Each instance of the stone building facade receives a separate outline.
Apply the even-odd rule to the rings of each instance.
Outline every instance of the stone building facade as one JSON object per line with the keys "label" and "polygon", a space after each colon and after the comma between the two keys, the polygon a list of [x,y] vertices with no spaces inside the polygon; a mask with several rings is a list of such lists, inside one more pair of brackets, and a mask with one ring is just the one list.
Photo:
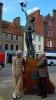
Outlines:
{"label": "stone building facade", "polygon": [[15,18],[13,21],[14,22],[10,22],[2,20],[2,13],[3,5],[4,4],[0,3],[0,51],[3,51],[4,52],[8,50],[13,50],[11,51],[15,50],[15,51],[19,49],[23,49],[23,33],[22,29],[20,25],[20,17]]}
{"label": "stone building facade", "polygon": [[20,24],[20,17],[18,17],[14,19],[13,18],[13,22],[5,21],[7,20],[2,20],[2,17],[3,5],[4,4],[0,3],[0,52],[4,52],[5,56],[5,61],[4,62],[5,66],[9,63],[13,64],[12,63],[12,60],[14,55],[16,51],[16,50],[20,49],[23,50],[23,35],[24,31],[23,33],[23,28]]}

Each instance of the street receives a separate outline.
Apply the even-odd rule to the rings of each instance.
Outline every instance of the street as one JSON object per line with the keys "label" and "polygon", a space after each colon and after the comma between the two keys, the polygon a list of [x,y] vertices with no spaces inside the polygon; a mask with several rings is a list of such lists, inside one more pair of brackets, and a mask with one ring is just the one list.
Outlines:
{"label": "street", "polygon": [[0,71],[0,76],[3,77],[3,76],[7,77],[11,77],[12,75],[12,67],[3,67],[5,68],[1,68]]}
{"label": "street", "polygon": [[[5,79],[7,77],[11,77],[12,75],[12,67],[11,66],[9,67],[5,67],[0,69],[0,76],[3,77],[5,76]],[[56,73],[56,66],[48,66],[48,72],[51,73]]]}
{"label": "street", "polygon": [[[10,67],[7,67],[0,69],[0,100],[12,100],[12,94],[14,89],[13,86],[12,73],[12,68]],[[49,66],[48,68],[50,80],[54,83],[54,84],[56,88],[56,66]],[[25,95],[19,100],[41,100],[41,98],[39,96],[35,95]],[[56,100],[56,91],[55,89],[55,93],[51,95],[47,95],[49,96],[44,100]]]}

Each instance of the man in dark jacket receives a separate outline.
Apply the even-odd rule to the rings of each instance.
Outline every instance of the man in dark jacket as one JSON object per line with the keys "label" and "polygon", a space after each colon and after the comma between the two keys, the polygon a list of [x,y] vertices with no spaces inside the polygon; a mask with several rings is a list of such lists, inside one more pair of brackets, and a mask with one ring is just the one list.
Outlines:
{"label": "man in dark jacket", "polygon": [[39,62],[37,66],[39,67],[39,78],[40,76],[39,81],[39,88],[41,97],[43,98],[47,97],[47,81],[48,73],[47,64],[47,60],[45,54],[46,53],[41,53],[38,58],[39,58]]}

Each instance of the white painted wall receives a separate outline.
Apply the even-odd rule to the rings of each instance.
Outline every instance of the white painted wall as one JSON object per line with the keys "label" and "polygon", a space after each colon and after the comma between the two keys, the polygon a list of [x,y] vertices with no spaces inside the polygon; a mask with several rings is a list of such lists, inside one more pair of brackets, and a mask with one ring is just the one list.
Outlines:
{"label": "white painted wall", "polygon": [[[43,52],[44,48],[44,36],[35,34],[33,34],[32,38],[33,36],[33,44],[35,48],[35,52]],[[25,32],[24,34],[24,52],[27,52],[27,49],[25,41]],[[39,49],[39,44],[41,47],[40,51]],[[40,41],[39,39],[40,36]]]}

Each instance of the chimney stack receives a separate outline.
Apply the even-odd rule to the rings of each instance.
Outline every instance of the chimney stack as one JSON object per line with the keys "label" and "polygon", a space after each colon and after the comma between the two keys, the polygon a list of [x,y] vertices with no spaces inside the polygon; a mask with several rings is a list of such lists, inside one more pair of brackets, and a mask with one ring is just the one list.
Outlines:
{"label": "chimney stack", "polygon": [[2,15],[3,3],[0,2],[0,20],[2,20]]}
{"label": "chimney stack", "polygon": [[56,16],[56,9],[54,9],[53,12],[53,16]]}
{"label": "chimney stack", "polygon": [[38,8],[37,12],[39,16],[40,14],[40,10]]}
{"label": "chimney stack", "polygon": [[20,17],[16,17],[13,21],[17,27],[17,29],[20,25]]}

